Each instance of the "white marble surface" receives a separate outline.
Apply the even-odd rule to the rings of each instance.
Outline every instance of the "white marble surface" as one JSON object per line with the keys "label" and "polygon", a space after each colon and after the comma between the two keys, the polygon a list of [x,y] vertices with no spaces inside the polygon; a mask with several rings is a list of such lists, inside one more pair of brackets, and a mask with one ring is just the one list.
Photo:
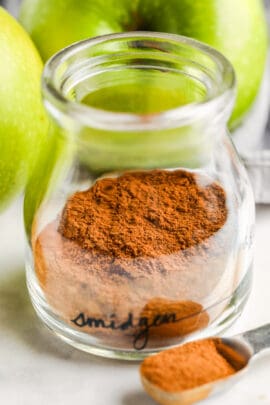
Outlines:
{"label": "white marble surface", "polygon": [[[30,304],[25,285],[23,250],[23,229],[19,201],[4,214],[0,215],[0,404],[7,405],[87,405],[154,405],[153,401],[144,394],[138,376],[138,364],[103,359],[82,353],[62,343],[40,324]],[[243,315],[228,333],[235,333],[270,321],[270,206],[257,207],[257,225],[253,292]],[[247,376],[227,394],[202,403],[206,405],[270,405],[270,353],[258,359],[251,367]]]}

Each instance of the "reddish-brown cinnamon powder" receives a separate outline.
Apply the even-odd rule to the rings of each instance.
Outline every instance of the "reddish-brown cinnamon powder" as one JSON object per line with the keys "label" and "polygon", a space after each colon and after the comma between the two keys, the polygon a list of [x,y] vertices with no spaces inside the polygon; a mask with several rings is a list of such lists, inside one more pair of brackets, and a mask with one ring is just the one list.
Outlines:
{"label": "reddish-brown cinnamon powder", "polygon": [[165,391],[176,393],[195,388],[213,381],[227,377],[233,374],[238,370],[245,366],[244,358],[242,358],[231,350],[232,355],[237,358],[237,362],[231,363],[230,358],[225,356],[219,349],[220,345],[224,346],[219,338],[215,339],[206,339],[185,344],[179,347],[164,351],[154,356],[148,357],[142,364],[140,369],[142,377],[152,384]]}
{"label": "reddish-brown cinnamon powder", "polygon": [[67,203],[60,223],[59,232],[65,237],[76,241],[82,247],[95,253],[117,258],[155,257],[171,254],[198,244],[212,235],[220,229],[226,220],[227,214],[224,191],[217,183],[211,183],[203,187],[199,186],[193,173],[185,171],[165,171],[157,170],[148,172],[131,172],[115,178],[105,178],[97,181],[93,187],[84,192],[75,193]]}
{"label": "reddish-brown cinnamon powder", "polygon": [[[59,219],[49,224],[33,239],[36,273],[48,302],[59,316],[84,332],[105,337],[110,341],[114,336],[121,347],[125,346],[118,336],[127,335],[125,343],[129,348],[138,329],[147,344],[158,345],[156,337],[163,339],[166,346],[171,340],[208,325],[209,317],[200,303],[208,300],[223,276],[225,251],[228,247],[226,195],[222,187],[205,176],[182,170],[169,171],[153,170],[154,171],[128,172],[120,176],[101,178],[88,190],[76,193],[69,198]],[[153,342],[147,340],[153,336]]]}

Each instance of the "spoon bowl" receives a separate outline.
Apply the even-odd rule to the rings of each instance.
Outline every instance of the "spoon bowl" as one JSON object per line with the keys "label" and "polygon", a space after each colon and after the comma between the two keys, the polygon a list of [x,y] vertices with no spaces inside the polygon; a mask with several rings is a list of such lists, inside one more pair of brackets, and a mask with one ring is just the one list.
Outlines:
{"label": "spoon bowl", "polygon": [[236,371],[234,374],[225,378],[216,380],[209,383],[198,386],[194,388],[185,390],[180,392],[168,392],[151,383],[147,378],[141,374],[141,381],[146,392],[161,405],[190,405],[194,403],[221,393],[231,388],[234,384],[238,382],[248,370],[248,366],[253,357],[261,351],[270,347],[270,324],[264,326],[230,338],[221,338],[217,337],[211,338],[215,341],[217,349],[222,356],[233,366]]}
{"label": "spoon bowl", "polygon": [[199,386],[198,387],[180,392],[169,392],[162,390],[153,384],[148,381],[145,377],[140,377],[145,390],[156,402],[162,405],[190,405],[194,403],[202,400],[219,394],[231,388],[242,376],[246,369],[238,372],[234,375],[230,377],[210,383]]}

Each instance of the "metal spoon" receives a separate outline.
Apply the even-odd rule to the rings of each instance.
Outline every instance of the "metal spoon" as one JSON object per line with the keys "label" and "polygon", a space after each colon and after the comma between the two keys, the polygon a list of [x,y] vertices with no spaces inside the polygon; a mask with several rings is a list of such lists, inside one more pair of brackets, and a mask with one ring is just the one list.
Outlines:
{"label": "metal spoon", "polygon": [[228,389],[239,380],[248,369],[248,366],[251,360],[259,353],[267,349],[270,349],[270,323],[256,329],[248,331],[230,338],[212,338],[214,339],[218,339],[223,348],[222,353],[232,364],[236,355],[241,360],[240,369],[234,374],[226,378],[202,385],[192,389],[173,393],[161,390],[150,382],[143,376],[141,376],[142,382],[146,392],[160,404],[165,405],[189,405],[222,392]]}

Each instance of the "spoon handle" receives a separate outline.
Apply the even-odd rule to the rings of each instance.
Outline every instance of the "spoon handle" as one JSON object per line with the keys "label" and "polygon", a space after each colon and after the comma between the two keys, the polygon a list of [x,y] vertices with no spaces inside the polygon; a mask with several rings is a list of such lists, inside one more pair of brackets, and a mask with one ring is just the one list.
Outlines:
{"label": "spoon handle", "polygon": [[244,341],[248,343],[251,347],[254,355],[266,349],[270,349],[270,324],[266,324],[266,325],[260,327],[243,333],[243,334],[238,335],[239,338],[244,339]]}

